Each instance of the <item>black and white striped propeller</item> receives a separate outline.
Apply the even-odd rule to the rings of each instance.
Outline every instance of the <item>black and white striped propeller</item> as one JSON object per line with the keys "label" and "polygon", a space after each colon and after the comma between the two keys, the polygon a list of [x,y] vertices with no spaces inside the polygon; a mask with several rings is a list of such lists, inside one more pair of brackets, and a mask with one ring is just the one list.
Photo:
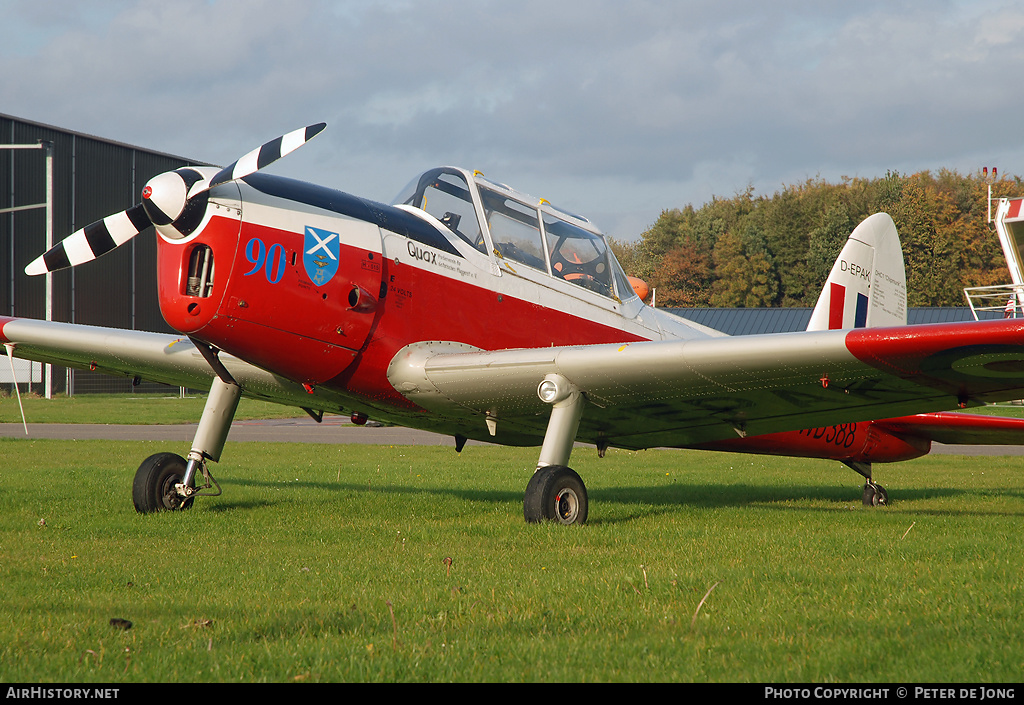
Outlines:
{"label": "black and white striped propeller", "polygon": [[184,168],[158,175],[148,182],[142,192],[142,202],[74,232],[29,264],[24,271],[29,275],[40,275],[88,262],[129,241],[150,225],[156,226],[163,235],[173,238],[185,237],[199,225],[206,210],[210,189],[252,174],[301,147],[325,128],[324,122],[290,132],[267,143],[247,154],[229,166],[217,171],[206,168]]}

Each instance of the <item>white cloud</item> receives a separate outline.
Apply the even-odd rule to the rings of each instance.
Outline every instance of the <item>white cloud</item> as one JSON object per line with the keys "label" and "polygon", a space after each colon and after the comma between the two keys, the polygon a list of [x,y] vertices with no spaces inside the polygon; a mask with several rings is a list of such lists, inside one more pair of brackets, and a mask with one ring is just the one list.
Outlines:
{"label": "white cloud", "polygon": [[863,2],[856,5],[784,1],[770,3],[567,0],[558,3],[436,0],[432,3],[307,0],[124,0],[95,4],[9,2],[0,38],[2,112],[209,161],[227,163],[262,141],[300,125],[326,119],[331,129],[274,170],[386,200],[419,169],[442,163],[460,163],[589,215],[620,236],[637,233],[663,210],[754,187],[766,194],[803,177],[880,176],[888,169],[972,168],[998,162],[1003,172],[1024,172],[1010,151],[1022,102],[1012,83],[1024,64],[1019,36],[1024,13],[1008,2]]}

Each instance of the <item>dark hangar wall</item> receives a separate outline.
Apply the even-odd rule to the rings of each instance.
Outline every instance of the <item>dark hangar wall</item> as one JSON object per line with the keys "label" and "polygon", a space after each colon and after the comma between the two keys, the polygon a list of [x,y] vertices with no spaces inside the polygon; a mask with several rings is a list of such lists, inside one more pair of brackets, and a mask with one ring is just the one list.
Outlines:
{"label": "dark hangar wall", "polygon": [[[41,140],[53,142],[53,238],[56,243],[75,230],[138,203],[143,185],[156,174],[199,162],[6,115],[0,114],[0,144],[34,144]],[[150,227],[129,243],[96,260],[73,269],[53,273],[53,320],[129,329],[170,332],[159,311],[155,281],[156,250],[155,235]],[[23,268],[45,250],[45,208],[0,214],[0,314],[45,319],[45,278],[25,276]],[[45,151],[0,149],[0,210],[46,202]],[[132,390],[131,381],[82,371],[74,371],[73,392]],[[54,368],[54,392],[65,392],[68,376],[63,368]],[[153,391],[149,384],[139,388]]]}

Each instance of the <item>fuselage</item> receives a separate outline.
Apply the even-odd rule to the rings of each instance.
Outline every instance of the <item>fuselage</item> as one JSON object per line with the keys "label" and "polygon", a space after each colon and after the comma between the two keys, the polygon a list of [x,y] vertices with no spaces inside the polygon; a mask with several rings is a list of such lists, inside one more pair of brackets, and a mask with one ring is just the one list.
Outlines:
{"label": "fuselage", "polygon": [[[312,408],[330,409],[472,438],[521,444],[540,442],[541,437],[491,438],[481,422],[455,408],[443,416],[416,407],[388,378],[388,367],[406,346],[430,343],[457,346],[457,350],[493,350],[712,337],[724,335],[645,305],[631,287],[600,232],[582,218],[463,170],[442,167],[419,176],[391,206],[303,182],[259,174],[212,189],[199,226],[184,238],[158,231],[158,284],[161,312],[174,329],[306,387]],[[881,456],[894,460],[924,454],[928,448],[868,428],[871,422],[858,427],[729,439],[707,447],[745,452],[764,452],[839,458]]]}

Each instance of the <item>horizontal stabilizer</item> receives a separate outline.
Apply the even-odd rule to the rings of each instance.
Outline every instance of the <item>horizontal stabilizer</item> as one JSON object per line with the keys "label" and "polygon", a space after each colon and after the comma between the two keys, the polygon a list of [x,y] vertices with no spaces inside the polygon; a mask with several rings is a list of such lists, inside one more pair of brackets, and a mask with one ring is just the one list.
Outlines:
{"label": "horizontal stabilizer", "polygon": [[946,444],[1024,445],[1024,419],[985,415],[953,412],[939,412],[889,419],[875,423],[894,434],[906,437],[913,437]]}

